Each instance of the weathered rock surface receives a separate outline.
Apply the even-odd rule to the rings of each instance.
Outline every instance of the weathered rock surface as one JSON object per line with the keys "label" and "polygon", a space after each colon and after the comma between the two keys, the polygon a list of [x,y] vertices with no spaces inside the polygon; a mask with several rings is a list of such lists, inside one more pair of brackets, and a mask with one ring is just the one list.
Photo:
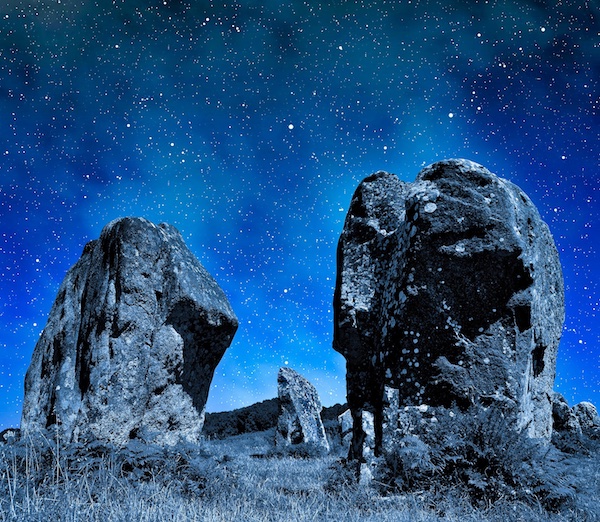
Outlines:
{"label": "weathered rock surface", "polygon": [[20,430],[13,428],[9,428],[0,432],[0,444],[9,444],[18,441],[20,437]]}
{"label": "weathered rock surface", "polygon": [[391,173],[379,172],[364,179],[354,194],[339,243],[337,280],[334,301],[334,348],[347,359],[348,402],[355,422],[350,457],[362,458],[367,434],[362,428],[367,413],[374,418],[375,452],[382,448],[384,432],[394,433],[399,409],[423,407],[468,409],[472,405],[499,407],[518,430],[525,430],[531,437],[550,438],[552,426],[551,394],[555,375],[556,354],[564,318],[564,294],[561,268],[552,236],[530,199],[516,186],[468,160],[447,160],[422,169],[414,183],[404,183]]}
{"label": "weathered rock surface", "polygon": [[583,436],[593,439],[600,439],[600,416],[596,408],[592,403],[584,401],[570,407],[564,397],[560,394],[555,392],[552,397],[553,429],[558,441],[564,436],[577,439]]}
{"label": "weathered rock surface", "polygon": [[349,449],[351,443],[352,437],[353,427],[353,423],[351,411],[348,409],[338,416],[338,423],[340,427],[340,431],[342,446],[347,449]]}
{"label": "weathered rock surface", "polygon": [[596,408],[592,403],[585,401],[573,406],[572,410],[575,417],[576,417],[583,432],[587,434],[595,430],[600,430],[600,417]]}
{"label": "weathered rock surface", "polygon": [[577,417],[569,406],[565,398],[561,394],[554,392],[552,400],[553,430],[560,432],[567,432],[575,434],[581,434],[581,426]]}
{"label": "weathered rock surface", "polygon": [[197,441],[201,433],[206,402],[214,370],[232,340],[237,328],[237,319],[220,287],[189,250],[177,229],[167,224],[156,225],[142,218],[123,218],[110,223],[103,229],[99,239],[87,244],[79,261],[70,269],[61,285],[46,326],[36,346],[25,380],[25,394],[21,427],[24,433],[56,425],[64,440],[95,438],[121,444],[136,437],[162,444],[172,444],[181,439]]}
{"label": "weathered rock surface", "polygon": [[276,433],[276,445],[283,448],[301,444],[311,446],[320,451],[329,452],[329,445],[321,418],[322,405],[315,387],[308,380],[292,369],[285,366],[279,369],[278,378],[279,415]]}

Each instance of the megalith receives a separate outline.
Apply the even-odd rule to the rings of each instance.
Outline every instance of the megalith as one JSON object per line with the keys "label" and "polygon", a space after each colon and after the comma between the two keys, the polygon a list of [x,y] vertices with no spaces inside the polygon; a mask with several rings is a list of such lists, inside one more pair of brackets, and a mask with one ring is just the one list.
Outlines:
{"label": "megalith", "polygon": [[517,186],[469,160],[444,160],[423,169],[413,183],[402,182],[396,175],[381,171],[364,179],[354,193],[338,245],[337,277],[334,301],[334,349],[346,357],[348,401],[353,417],[353,439],[349,456],[362,459],[369,433],[363,427],[374,418],[374,452],[378,454],[388,433],[393,435],[407,413],[418,414],[443,408],[466,412],[472,405],[499,408],[514,427],[534,438],[550,439],[552,427],[552,395],[557,351],[564,319],[564,293],[561,267],[552,235],[531,200]]}
{"label": "megalith", "polygon": [[288,367],[281,367],[278,374],[278,388],[279,410],[278,422],[276,430],[276,446],[283,448],[291,448],[301,444],[305,446],[312,447],[317,451],[328,453],[329,445],[321,418],[322,405],[315,387],[306,379],[296,371]]}
{"label": "megalith", "polygon": [[25,381],[25,392],[21,429],[25,432],[53,427],[64,441],[93,438],[123,445],[133,438],[161,444],[173,444],[181,440],[198,441],[202,429],[206,402],[214,370],[231,342],[238,325],[237,319],[223,291],[185,244],[180,233],[168,224],[156,225],[143,218],[122,218],[105,225],[99,239],[87,244],[79,261],[69,270],[60,287],[46,325],[35,348]]}

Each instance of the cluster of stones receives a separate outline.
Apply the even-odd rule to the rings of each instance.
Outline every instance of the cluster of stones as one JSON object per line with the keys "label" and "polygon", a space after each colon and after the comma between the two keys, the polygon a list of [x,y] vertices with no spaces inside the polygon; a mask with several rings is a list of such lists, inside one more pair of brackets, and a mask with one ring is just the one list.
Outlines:
{"label": "cluster of stones", "polygon": [[[339,416],[343,442],[349,445],[349,457],[363,463],[403,435],[431,429],[443,415],[467,415],[473,406],[498,409],[516,430],[547,441],[555,428],[558,432],[588,433],[600,431],[600,419],[594,406],[585,402],[570,408],[561,396],[552,392],[557,350],[564,319],[564,295],[561,268],[552,236],[530,199],[516,186],[468,160],[447,160],[422,169],[414,183],[407,183],[384,171],[365,178],[354,193],[338,247],[337,279],[334,300],[334,348],[347,358],[348,411]],[[90,242],[63,281],[27,373],[21,430],[24,434],[53,427],[65,441],[93,438],[123,444],[135,438],[162,444],[199,440],[212,375],[237,330],[238,321],[223,291],[185,245],[179,231],[167,224],[157,225],[140,218],[123,218],[107,224],[98,240]],[[286,448],[305,444],[325,453],[330,450],[320,414],[322,409],[315,387],[287,366],[278,375],[279,414],[275,445]]]}
{"label": "cluster of stones", "polygon": [[[21,433],[25,435],[50,428],[65,442],[95,439],[122,445],[133,439],[169,445],[182,441],[199,442],[204,420],[205,405],[214,371],[237,331],[238,321],[223,291],[185,245],[179,231],[167,224],[156,225],[142,218],[123,218],[109,223],[102,231],[99,239],[88,243],[80,259],[68,272],[61,285],[46,326],[36,346],[26,377]],[[327,453],[329,447],[320,415],[322,408],[316,388],[291,368],[281,368],[278,378],[279,416],[276,444],[282,448],[304,444]],[[16,435],[8,430],[1,438],[8,440]]]}

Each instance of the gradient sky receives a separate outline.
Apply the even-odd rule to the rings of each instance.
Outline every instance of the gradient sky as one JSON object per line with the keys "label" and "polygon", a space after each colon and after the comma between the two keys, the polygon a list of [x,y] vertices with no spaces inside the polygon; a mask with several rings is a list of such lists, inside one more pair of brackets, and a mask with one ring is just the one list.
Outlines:
{"label": "gradient sky", "polygon": [[207,410],[227,410],[276,396],[277,368],[288,363],[315,384],[325,405],[345,401],[345,360],[331,348],[336,245],[353,191],[362,178],[377,170],[388,170],[411,182],[423,166],[451,156],[471,159],[519,185],[532,198],[554,235],[564,269],[567,317],[558,357],[556,387],[571,404],[588,399],[600,405],[599,305],[600,183],[600,3],[596,0],[327,2],[275,1],[260,2],[142,1],[8,1],[0,11],[0,428],[19,425],[25,372],[62,278],[90,239],[97,238],[103,226],[114,218],[130,215],[173,224],[226,292],[241,323],[237,335],[216,371]]}

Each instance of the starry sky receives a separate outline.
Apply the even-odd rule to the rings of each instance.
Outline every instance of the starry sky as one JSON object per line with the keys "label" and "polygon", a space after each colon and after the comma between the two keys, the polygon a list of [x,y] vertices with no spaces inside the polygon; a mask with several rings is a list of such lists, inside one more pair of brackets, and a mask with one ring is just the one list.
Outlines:
{"label": "starry sky", "polygon": [[25,372],[63,276],[110,219],[130,215],[173,224],[226,293],[240,321],[239,331],[216,371],[207,411],[227,410],[276,396],[277,368],[289,364],[315,384],[325,405],[345,401],[345,361],[331,347],[336,245],[353,191],[362,178],[377,170],[388,170],[411,182],[423,166],[445,158],[466,157],[519,185],[533,200],[554,235],[564,269],[567,317],[558,357],[556,387],[571,404],[588,399],[600,405],[599,297],[600,193],[600,4],[598,0],[378,1],[251,1],[7,0],[0,11],[0,429],[19,425]]}

